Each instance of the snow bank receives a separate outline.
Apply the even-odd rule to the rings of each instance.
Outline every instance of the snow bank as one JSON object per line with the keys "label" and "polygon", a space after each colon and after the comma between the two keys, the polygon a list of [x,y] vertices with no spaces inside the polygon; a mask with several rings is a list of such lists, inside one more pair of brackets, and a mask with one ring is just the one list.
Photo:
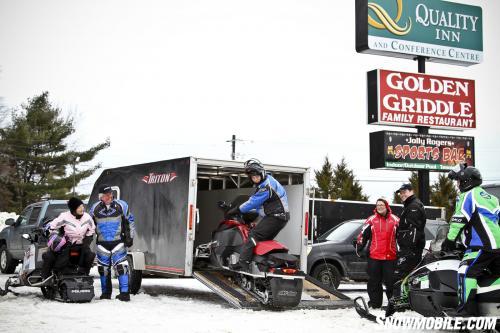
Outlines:
{"label": "snow bank", "polygon": [[2,212],[0,212],[0,232],[5,226],[5,220],[9,219],[7,218],[12,218],[17,219],[18,215],[14,213]]}
{"label": "snow bank", "polygon": [[[353,309],[325,310],[254,311],[233,309],[222,299],[194,279],[144,279],[141,294],[131,296],[131,302],[125,303],[115,300],[99,300],[100,292],[99,280],[94,267],[96,299],[87,304],[65,304],[44,299],[39,289],[23,287],[15,289],[21,294],[17,297],[11,294],[0,298],[0,332],[54,332],[62,330],[72,332],[179,332],[183,333],[194,332],[260,332],[312,333],[331,332],[347,333],[352,332],[389,332],[379,325],[360,318]],[[0,286],[8,276],[0,274]],[[117,281],[113,278],[114,294],[117,289]]]}

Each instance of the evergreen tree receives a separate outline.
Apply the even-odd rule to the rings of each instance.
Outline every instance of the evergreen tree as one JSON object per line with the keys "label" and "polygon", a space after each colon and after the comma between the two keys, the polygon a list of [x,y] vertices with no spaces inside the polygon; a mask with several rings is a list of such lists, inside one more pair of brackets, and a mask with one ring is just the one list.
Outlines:
{"label": "evergreen tree", "polygon": [[[50,105],[47,91],[38,96],[28,99],[28,103],[21,106],[21,111],[13,113],[11,123],[0,130],[0,152],[5,161],[1,164],[12,166],[12,177],[1,177],[0,182],[13,195],[9,203],[3,203],[4,209],[20,212],[28,204],[40,200],[43,196],[48,195],[53,198],[62,199],[71,197],[71,188],[82,180],[93,174],[100,166],[99,164],[86,168],[78,168],[79,164],[91,162],[98,153],[109,146],[109,140],[84,151],[78,151],[70,149],[66,142],[69,136],[75,132],[74,121],[70,116],[63,118],[60,109]],[[75,166],[75,171],[73,174],[73,166]]]}
{"label": "evergreen tree", "polygon": [[[13,167],[5,153],[0,149],[0,211],[6,211],[12,204],[13,193],[9,189],[6,185],[6,182],[12,178],[13,174]],[[3,128],[3,124],[7,119],[7,110],[2,103],[2,101],[0,98],[0,129]]]}
{"label": "evergreen tree", "polygon": [[[416,197],[419,197],[419,190],[418,183],[419,185],[418,176],[418,172],[416,171],[412,171],[410,177],[408,178],[408,182],[412,185],[414,193]],[[402,202],[398,194],[394,193],[393,199],[393,203],[396,204],[401,204]]]}
{"label": "evergreen tree", "polygon": [[431,191],[430,200],[431,205],[441,207],[445,207],[446,211],[446,220],[449,221],[454,211],[456,199],[458,195],[458,192],[453,181],[447,177],[446,173],[440,173],[437,180],[431,187]]}
{"label": "evergreen tree", "polygon": [[368,201],[368,197],[363,193],[362,187],[356,179],[352,170],[348,168],[345,158],[342,158],[341,162],[337,164],[333,171],[333,182],[331,197],[334,199],[338,199],[364,201]]}
{"label": "evergreen tree", "polygon": [[333,186],[333,172],[332,165],[329,160],[328,156],[325,156],[325,160],[321,169],[322,170],[315,170],[315,179],[320,191],[316,191],[315,196],[321,198],[330,198],[333,189],[332,184]]}

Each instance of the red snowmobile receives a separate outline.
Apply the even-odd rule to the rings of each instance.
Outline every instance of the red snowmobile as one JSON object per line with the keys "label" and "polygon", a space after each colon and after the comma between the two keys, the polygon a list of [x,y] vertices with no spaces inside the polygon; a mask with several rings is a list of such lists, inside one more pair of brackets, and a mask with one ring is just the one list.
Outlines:
{"label": "red snowmobile", "polygon": [[286,246],[274,240],[263,241],[258,243],[254,249],[254,255],[247,271],[234,271],[229,266],[238,262],[242,245],[247,241],[249,232],[258,216],[256,213],[236,214],[229,217],[226,213],[229,209],[247,200],[248,196],[239,196],[230,206],[224,202],[218,202],[218,207],[225,212],[224,218],[212,235],[212,241],[199,247],[206,250],[212,265],[230,272],[234,275],[234,280],[244,289],[250,292],[264,304],[274,308],[289,308],[297,306],[301,299],[303,283],[305,276],[304,272],[300,271],[298,258],[288,253]]}

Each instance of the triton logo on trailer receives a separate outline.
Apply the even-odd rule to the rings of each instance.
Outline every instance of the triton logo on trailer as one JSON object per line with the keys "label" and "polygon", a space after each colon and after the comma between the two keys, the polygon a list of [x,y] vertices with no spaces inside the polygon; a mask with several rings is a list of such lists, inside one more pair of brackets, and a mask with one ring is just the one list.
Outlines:
{"label": "triton logo on trailer", "polygon": [[151,173],[148,175],[143,177],[141,180],[147,184],[152,184],[169,183],[173,181],[177,176],[176,172],[172,172],[168,173],[160,173],[162,174]]}

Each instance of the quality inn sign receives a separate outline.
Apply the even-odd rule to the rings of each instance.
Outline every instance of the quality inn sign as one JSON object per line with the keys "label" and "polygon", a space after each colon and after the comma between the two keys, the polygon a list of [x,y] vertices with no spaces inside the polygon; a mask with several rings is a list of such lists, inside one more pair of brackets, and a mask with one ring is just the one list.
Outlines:
{"label": "quality inn sign", "polygon": [[463,65],[476,64],[482,62],[483,54],[482,23],[482,7],[461,4],[438,0],[356,0],[356,50],[359,52],[398,57],[411,58],[418,56],[426,56],[432,61]]}

